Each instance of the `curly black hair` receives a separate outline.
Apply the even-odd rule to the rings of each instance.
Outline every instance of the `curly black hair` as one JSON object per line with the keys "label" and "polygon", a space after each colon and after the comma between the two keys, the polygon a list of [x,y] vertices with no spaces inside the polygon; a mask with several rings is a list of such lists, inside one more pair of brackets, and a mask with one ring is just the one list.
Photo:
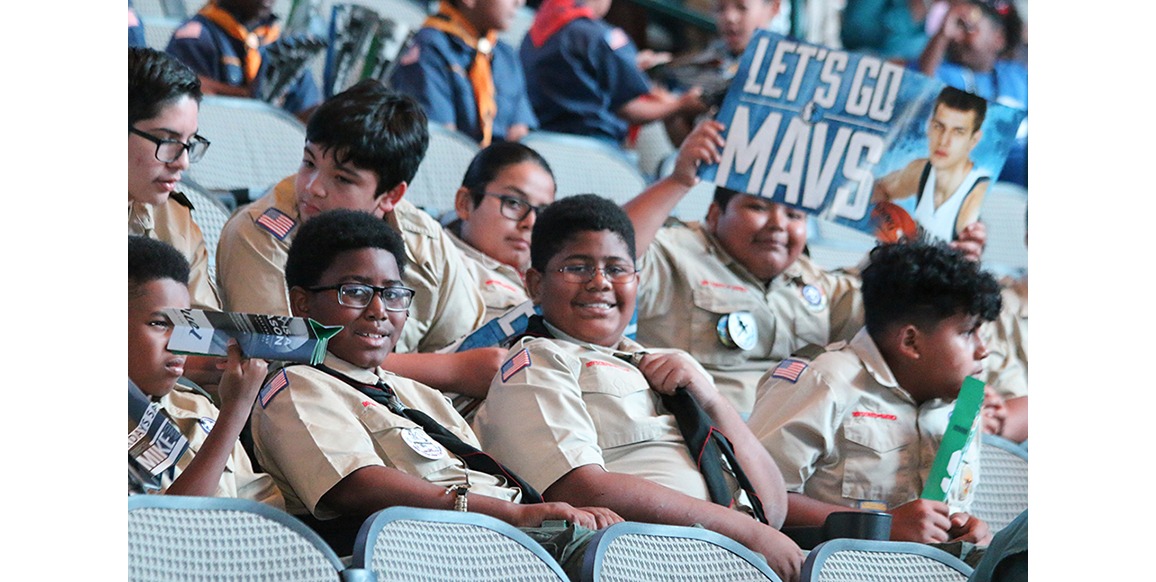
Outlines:
{"label": "curly black hair", "polygon": [[632,261],[636,259],[635,236],[633,225],[625,211],[612,201],[594,194],[580,194],[562,198],[549,206],[538,216],[532,231],[531,242],[531,266],[539,272],[544,272],[549,261],[568,242],[583,232],[608,230],[620,237],[627,246]]}
{"label": "curly black hair", "polygon": [[190,273],[190,265],[183,255],[171,245],[165,242],[141,236],[128,235],[128,284],[130,297],[135,296],[140,286],[155,280],[170,279],[184,285],[188,284]]}
{"label": "curly black hair", "polygon": [[406,265],[405,245],[400,236],[383,220],[367,212],[341,209],[321,213],[304,223],[296,235],[289,249],[285,267],[286,283],[288,287],[310,287],[316,285],[322,275],[332,264],[336,256],[343,252],[368,248],[377,248],[385,250],[394,256],[400,274],[404,273]]}
{"label": "curly black hair", "polygon": [[862,293],[867,331],[875,338],[893,324],[912,323],[923,329],[929,329],[943,320],[958,314],[978,315],[984,322],[998,318],[1002,303],[999,284],[993,275],[983,270],[978,262],[967,259],[963,253],[942,243],[909,242],[878,246],[870,252],[870,264],[862,271]]}

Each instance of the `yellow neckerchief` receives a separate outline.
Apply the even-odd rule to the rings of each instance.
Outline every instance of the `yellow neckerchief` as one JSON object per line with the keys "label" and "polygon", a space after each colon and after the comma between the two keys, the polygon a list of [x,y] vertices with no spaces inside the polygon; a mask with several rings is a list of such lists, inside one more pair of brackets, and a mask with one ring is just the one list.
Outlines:
{"label": "yellow neckerchief", "polygon": [[491,143],[494,119],[497,112],[496,93],[491,66],[491,56],[499,34],[494,30],[489,31],[484,38],[480,38],[476,29],[463,15],[446,0],[440,0],[438,13],[427,18],[422,26],[435,29],[460,39],[475,51],[474,59],[468,71],[468,76],[474,92],[482,135],[481,147],[485,147]]}
{"label": "yellow neckerchief", "polygon": [[219,26],[231,37],[243,42],[246,48],[243,70],[246,83],[251,83],[257,76],[261,63],[260,47],[271,43],[279,38],[281,30],[280,25],[274,22],[256,27],[251,31],[242,24],[230,13],[216,5],[215,1],[210,0],[198,13]]}

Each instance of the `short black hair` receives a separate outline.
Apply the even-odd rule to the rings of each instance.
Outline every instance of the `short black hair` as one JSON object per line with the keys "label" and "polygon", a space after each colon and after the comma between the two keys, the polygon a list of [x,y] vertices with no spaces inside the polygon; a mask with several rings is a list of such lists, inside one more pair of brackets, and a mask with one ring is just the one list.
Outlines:
{"label": "short black hair", "polygon": [[544,272],[550,259],[561,250],[564,245],[580,233],[608,230],[620,237],[627,246],[632,261],[636,259],[635,236],[633,225],[625,211],[612,201],[594,194],[580,194],[566,197],[550,205],[538,216],[532,231],[531,242],[531,266],[540,272]]}
{"label": "short black hair", "polygon": [[321,213],[302,224],[289,249],[285,267],[286,287],[313,287],[341,252],[377,247],[394,255],[400,274],[404,273],[406,265],[405,245],[400,236],[384,220],[366,212],[344,209],[337,209]]}
{"label": "short black hair", "polygon": [[719,206],[719,212],[725,212],[728,204],[734,197],[745,194],[745,193],[723,187],[724,186],[716,186],[713,199],[713,202]]}
{"label": "short black hair", "polygon": [[140,121],[150,119],[160,114],[161,109],[183,96],[189,96],[199,104],[202,98],[201,83],[196,74],[186,65],[167,53],[148,48],[130,47],[128,54],[128,122],[130,126]]}
{"label": "short black hair", "polygon": [[190,264],[176,248],[165,242],[141,236],[128,235],[128,284],[130,297],[135,296],[140,286],[156,280],[170,279],[184,285],[188,285],[190,274]]}
{"label": "short black hair", "polygon": [[379,195],[395,187],[402,182],[411,183],[428,148],[429,136],[426,115],[418,103],[411,98],[388,89],[377,80],[367,79],[332,97],[318,107],[309,120],[306,129],[306,140],[322,148],[323,152],[332,151],[335,159],[342,164],[349,163],[377,174],[378,182],[375,194]]}
{"label": "short black hair", "polygon": [[554,175],[547,161],[537,152],[531,148],[517,142],[500,141],[490,145],[480,151],[470,163],[463,178],[461,186],[469,191],[475,208],[481,203],[484,197],[484,188],[490,184],[506,167],[525,162],[533,162],[542,168],[554,180]]}
{"label": "short black hair", "polygon": [[892,325],[911,323],[923,329],[930,329],[943,320],[958,314],[977,315],[984,321],[992,321],[999,316],[1002,302],[999,284],[993,275],[983,270],[978,262],[969,259],[960,251],[940,242],[913,241],[878,246],[871,251],[868,265],[862,272],[862,293],[867,331],[876,339]]}
{"label": "short black hair", "polygon": [[941,104],[951,109],[967,112],[974,112],[974,117],[972,133],[980,129],[986,116],[987,101],[983,98],[951,86],[946,86],[937,97],[933,109],[933,113]]}

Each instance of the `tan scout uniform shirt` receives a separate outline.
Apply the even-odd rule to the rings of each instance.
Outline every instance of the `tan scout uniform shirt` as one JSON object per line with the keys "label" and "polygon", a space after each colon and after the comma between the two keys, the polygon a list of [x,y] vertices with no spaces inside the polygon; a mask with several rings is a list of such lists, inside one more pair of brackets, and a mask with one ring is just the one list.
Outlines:
{"label": "tan scout uniform shirt", "polygon": [[[937,399],[919,405],[901,388],[865,328],[848,343],[833,344],[802,371],[796,381],[774,376],[773,369],[764,378],[748,426],[770,453],[782,473],[787,491],[836,505],[885,511],[920,497],[954,404]],[[972,447],[974,461],[978,467],[978,448]],[[952,511],[967,511],[965,505]]]}
{"label": "tan scout uniform shirt", "polygon": [[[459,251],[450,243],[439,223],[403,198],[386,218],[387,223],[402,235],[409,263],[403,276],[403,283],[416,291],[407,322],[396,348],[397,352],[431,352],[443,348],[481,325],[484,308],[480,295],[467,274]],[[233,311],[289,315],[288,294],[284,280],[284,267],[289,247],[299,227],[300,220],[295,201],[294,177],[288,177],[276,185],[272,192],[238,211],[223,227],[217,254],[218,280],[223,290],[226,309]],[[295,224],[281,238],[258,221],[271,209],[277,210]]]}
{"label": "tan scout uniform shirt", "polygon": [[[167,490],[178,475],[186,469],[203,445],[217,418],[219,411],[207,398],[179,384],[173,390],[160,399],[160,403],[189,442],[189,449],[178,461],[172,478],[165,477],[162,481],[162,490]],[[214,497],[244,498],[258,501],[283,509],[284,501],[271,476],[263,473],[256,473],[246,452],[239,440],[235,443]]]}
{"label": "tan scout uniform shirt", "polygon": [[191,211],[192,205],[183,195],[173,192],[165,204],[160,207],[128,201],[128,234],[143,236],[168,243],[174,247],[188,260],[190,267],[189,289],[192,308],[218,311],[222,309],[220,299],[209,277],[207,248],[201,231],[192,218]]}
{"label": "tan scout uniform shirt", "polygon": [[[257,459],[272,476],[285,494],[287,510],[298,515],[308,512],[320,519],[336,517],[338,513],[317,503],[332,487],[359,468],[370,466],[390,467],[441,486],[466,483],[468,470],[471,495],[480,494],[511,501],[520,499],[521,491],[490,475],[467,469],[460,459],[436,443],[432,445],[436,458],[429,458],[410,445],[416,430],[418,442],[432,442],[416,424],[372,400],[342,380],[309,366],[297,365],[284,368],[288,382],[282,390],[271,391],[267,382],[253,411],[252,423]],[[444,395],[429,387],[378,368],[371,370],[359,368],[327,352],[325,364],[357,381],[373,385],[379,378],[391,387],[404,405],[425,412],[467,443],[478,446],[477,438],[467,424],[453,409]]]}
{"label": "tan scout uniform shirt", "polygon": [[[719,389],[745,418],[754,403],[759,376],[807,344],[825,345],[833,341],[850,339],[863,323],[859,279],[824,271],[802,256],[769,284],[764,284],[722,249],[718,241],[697,223],[662,228],[640,262],[641,276],[638,297],[638,340],[641,344],[685,349],[711,373]],[[750,312],[757,327],[757,342],[748,350],[723,345],[718,333],[720,317],[740,311]]]}
{"label": "tan scout uniform shirt", "polygon": [[491,257],[480,251],[447,230],[447,235],[464,256],[463,262],[480,292],[485,305],[484,321],[488,321],[529,300],[523,279],[516,269]]}
{"label": "tan scout uniform shirt", "polygon": [[1014,288],[1005,286],[1002,292],[1003,306],[999,317],[994,321],[986,323],[981,327],[981,334],[990,354],[984,361],[985,375],[983,380],[1005,399],[1028,395],[1028,307],[1027,300],[1017,293]]}
{"label": "tan scout uniform shirt", "polygon": [[[662,407],[659,393],[652,390],[640,370],[613,355],[616,350],[574,340],[548,324],[548,328],[558,339],[524,337],[510,349],[507,363],[495,378],[473,422],[486,451],[503,461],[532,486],[542,492],[573,469],[595,463],[610,472],[628,474],[648,479],[697,499],[711,500],[703,477],[693,461],[673,415]],[[642,350],[640,345],[625,338],[616,348],[626,353]],[[517,359],[524,348],[528,352],[529,364],[518,369]],[[746,495],[736,486],[736,495],[743,504]]]}

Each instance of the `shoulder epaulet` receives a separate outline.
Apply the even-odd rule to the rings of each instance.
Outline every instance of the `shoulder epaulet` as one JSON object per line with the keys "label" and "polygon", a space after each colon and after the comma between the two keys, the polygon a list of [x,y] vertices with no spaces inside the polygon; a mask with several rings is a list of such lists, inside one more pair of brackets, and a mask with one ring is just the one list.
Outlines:
{"label": "shoulder epaulet", "polygon": [[794,351],[791,355],[792,358],[799,359],[812,360],[827,350],[826,346],[810,343]]}
{"label": "shoulder epaulet", "polygon": [[174,200],[179,204],[188,208],[191,210],[195,210],[193,205],[186,195],[182,193],[174,191],[175,192],[170,193],[170,198]]}

